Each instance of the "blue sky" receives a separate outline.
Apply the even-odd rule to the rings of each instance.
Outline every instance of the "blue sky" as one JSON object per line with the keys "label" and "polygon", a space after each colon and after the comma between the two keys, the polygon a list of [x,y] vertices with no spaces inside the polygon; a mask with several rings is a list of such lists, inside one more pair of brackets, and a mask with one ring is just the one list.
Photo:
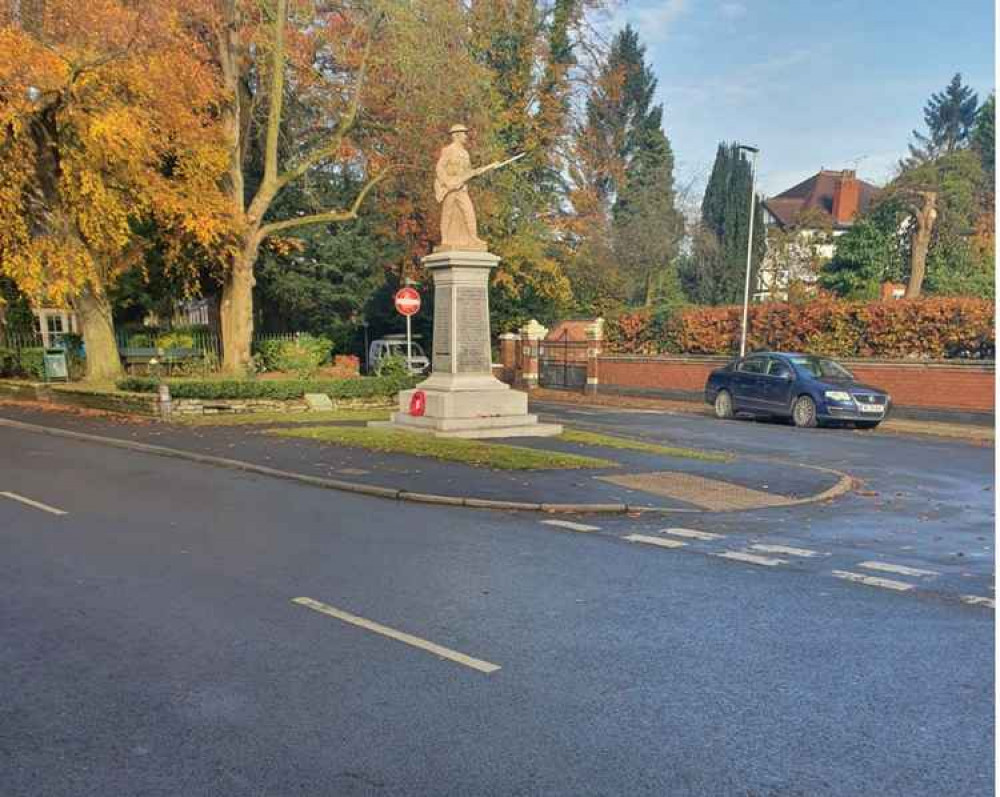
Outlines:
{"label": "blue sky", "polygon": [[657,101],[665,104],[664,127],[674,147],[678,184],[695,183],[695,202],[699,200],[720,140],[739,140],[761,147],[759,181],[761,193],[773,196],[821,169],[856,168],[861,178],[880,184],[889,179],[895,162],[904,155],[913,128],[923,129],[922,108],[931,93],[942,89],[958,71],[983,100],[995,86],[993,0],[909,0],[636,0],[613,9],[602,27],[611,31],[630,21],[647,47],[647,59],[659,81]]}

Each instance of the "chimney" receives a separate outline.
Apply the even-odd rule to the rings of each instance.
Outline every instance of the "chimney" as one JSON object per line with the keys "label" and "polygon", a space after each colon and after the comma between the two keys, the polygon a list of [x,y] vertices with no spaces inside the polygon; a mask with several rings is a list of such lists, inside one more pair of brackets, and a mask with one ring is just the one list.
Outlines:
{"label": "chimney", "polygon": [[860,186],[854,170],[843,170],[835,181],[833,200],[832,213],[836,225],[843,225],[850,224],[858,212],[860,195]]}

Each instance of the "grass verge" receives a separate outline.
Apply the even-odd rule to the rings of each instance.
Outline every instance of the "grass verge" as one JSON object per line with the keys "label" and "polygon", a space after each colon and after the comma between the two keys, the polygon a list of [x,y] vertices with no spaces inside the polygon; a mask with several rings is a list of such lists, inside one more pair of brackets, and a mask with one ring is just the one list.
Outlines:
{"label": "grass verge", "polygon": [[617,467],[617,463],[605,459],[456,438],[439,438],[414,432],[352,427],[312,427],[308,428],[268,430],[267,434],[285,437],[302,438],[331,444],[380,452],[406,454],[433,458],[502,470],[576,469]]}
{"label": "grass verge", "polygon": [[380,409],[376,408],[364,409],[359,408],[327,411],[316,411],[291,413],[287,412],[269,412],[179,416],[172,417],[172,422],[190,426],[248,426],[282,424],[310,424],[341,421],[380,421],[389,419],[392,408]]}
{"label": "grass verge", "polygon": [[568,443],[649,453],[681,458],[685,458],[715,462],[729,462],[734,458],[730,455],[681,447],[670,446],[576,429],[566,429],[558,439]]}

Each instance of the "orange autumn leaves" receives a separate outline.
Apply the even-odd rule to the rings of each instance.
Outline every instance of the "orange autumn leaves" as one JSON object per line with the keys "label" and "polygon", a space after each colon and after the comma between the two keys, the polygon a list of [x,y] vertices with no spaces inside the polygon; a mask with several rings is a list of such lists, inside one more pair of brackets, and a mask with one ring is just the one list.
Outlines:
{"label": "orange autumn leaves", "polygon": [[143,7],[119,0],[48,0],[41,15],[31,20],[0,19],[0,118],[0,271],[14,278],[20,288],[40,301],[67,303],[85,289],[103,292],[140,254],[141,241],[132,228],[139,222],[154,222],[176,253],[186,246],[222,247],[234,224],[216,188],[229,159],[213,118],[219,99],[216,80],[198,41],[186,24],[183,5],[166,0]]}

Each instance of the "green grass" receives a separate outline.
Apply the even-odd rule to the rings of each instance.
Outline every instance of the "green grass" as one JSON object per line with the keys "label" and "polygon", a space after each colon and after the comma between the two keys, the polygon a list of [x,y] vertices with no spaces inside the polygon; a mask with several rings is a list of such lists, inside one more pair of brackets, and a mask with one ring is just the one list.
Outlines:
{"label": "green grass", "polygon": [[605,459],[456,438],[438,438],[425,434],[387,429],[347,427],[313,427],[309,428],[268,430],[268,434],[285,437],[303,438],[337,445],[388,453],[397,453],[428,457],[501,470],[580,469],[617,467],[617,463]]}
{"label": "green grass", "polygon": [[379,421],[388,419],[393,408],[359,408],[357,409],[337,409],[329,411],[288,412],[226,413],[207,415],[176,415],[170,420],[180,424],[192,426],[248,426],[282,424],[310,424],[343,421]]}
{"label": "green grass", "polygon": [[558,439],[565,442],[598,447],[635,451],[645,453],[659,454],[673,457],[694,459],[715,462],[729,462],[734,458],[729,455],[681,447],[669,446],[643,441],[576,429],[566,429]]}

